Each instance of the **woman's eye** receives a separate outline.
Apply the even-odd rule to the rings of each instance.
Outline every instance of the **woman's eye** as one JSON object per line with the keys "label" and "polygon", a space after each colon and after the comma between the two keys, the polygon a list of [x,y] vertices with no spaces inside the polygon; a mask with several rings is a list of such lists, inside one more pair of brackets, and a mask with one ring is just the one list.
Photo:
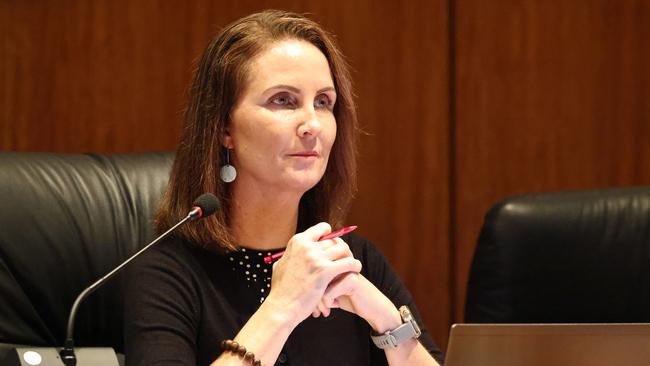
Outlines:
{"label": "woman's eye", "polygon": [[333,106],[329,97],[330,96],[324,95],[320,95],[322,96],[317,97],[313,105],[317,108],[324,108],[331,109]]}
{"label": "woman's eye", "polygon": [[276,95],[278,96],[273,97],[270,102],[275,105],[280,106],[290,106],[295,104],[290,96],[286,95]]}

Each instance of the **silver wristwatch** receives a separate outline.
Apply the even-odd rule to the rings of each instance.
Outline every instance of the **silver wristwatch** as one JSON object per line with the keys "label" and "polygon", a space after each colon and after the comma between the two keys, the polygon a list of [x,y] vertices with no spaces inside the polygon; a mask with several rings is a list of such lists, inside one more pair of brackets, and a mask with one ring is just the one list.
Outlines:
{"label": "silver wristwatch", "polygon": [[372,340],[376,346],[383,349],[390,347],[394,348],[404,341],[413,338],[417,339],[421,335],[421,331],[410,310],[407,306],[401,306],[399,309],[403,324],[392,330],[387,331],[381,335],[371,335]]}

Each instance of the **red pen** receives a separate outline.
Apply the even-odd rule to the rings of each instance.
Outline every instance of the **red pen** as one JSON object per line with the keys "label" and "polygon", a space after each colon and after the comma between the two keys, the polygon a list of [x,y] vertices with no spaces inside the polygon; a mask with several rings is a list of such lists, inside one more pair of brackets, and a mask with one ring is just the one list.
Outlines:
{"label": "red pen", "polygon": [[[331,239],[334,239],[351,232],[355,230],[358,226],[347,226],[349,227],[344,227],[340,229],[325,235],[321,236],[318,240],[319,241]],[[282,257],[284,251],[273,254],[273,255],[265,257],[264,260],[265,263],[271,263],[276,260]]]}

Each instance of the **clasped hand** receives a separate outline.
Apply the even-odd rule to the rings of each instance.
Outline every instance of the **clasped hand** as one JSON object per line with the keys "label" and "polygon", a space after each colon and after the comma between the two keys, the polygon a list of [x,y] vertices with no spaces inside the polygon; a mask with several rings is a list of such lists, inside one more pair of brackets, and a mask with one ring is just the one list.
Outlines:
{"label": "clasped hand", "polygon": [[310,315],[316,317],[329,315],[332,308],[338,308],[355,313],[365,319],[375,327],[373,319],[382,310],[377,307],[383,307],[387,312],[395,308],[379,290],[360,274],[362,265],[360,261],[354,258],[348,245],[341,238],[319,241],[320,237],[332,231],[328,223],[320,223],[303,232],[293,236],[289,242],[282,258],[274,264],[271,291],[267,300],[274,301],[287,311],[289,317],[297,325]]}

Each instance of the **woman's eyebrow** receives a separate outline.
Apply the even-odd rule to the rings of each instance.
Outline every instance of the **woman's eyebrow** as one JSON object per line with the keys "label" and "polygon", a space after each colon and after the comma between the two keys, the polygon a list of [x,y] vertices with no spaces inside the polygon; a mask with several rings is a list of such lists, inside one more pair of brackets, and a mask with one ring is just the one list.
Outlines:
{"label": "woman's eyebrow", "polygon": [[[264,90],[263,94],[275,89],[286,89],[298,94],[301,92],[300,89],[291,85],[283,84],[279,84],[270,87],[265,90]],[[317,93],[332,91],[336,93],[336,89],[332,86],[328,86],[318,90]]]}
{"label": "woman's eyebrow", "polygon": [[334,87],[330,86],[323,88],[317,91],[319,92],[316,93],[319,93],[331,91],[335,93],[336,93],[336,91]]}
{"label": "woman's eyebrow", "polygon": [[265,92],[262,93],[266,93],[271,90],[276,89],[287,89],[295,93],[300,93],[300,89],[297,88],[293,86],[284,84],[279,84],[270,87],[263,91]]}

